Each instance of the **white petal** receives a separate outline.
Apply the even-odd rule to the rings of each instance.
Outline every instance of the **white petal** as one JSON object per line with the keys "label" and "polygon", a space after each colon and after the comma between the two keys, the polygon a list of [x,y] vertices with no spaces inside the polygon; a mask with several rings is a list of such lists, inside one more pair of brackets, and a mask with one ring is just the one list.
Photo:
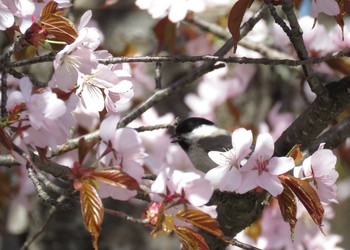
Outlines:
{"label": "white petal", "polygon": [[275,157],[271,158],[268,164],[267,169],[268,172],[273,175],[279,175],[287,172],[293,168],[295,167],[294,161],[292,157]]}
{"label": "white petal", "polygon": [[[257,138],[255,150],[253,154],[260,157],[259,158],[259,160],[267,160],[271,158],[273,154],[274,150],[274,144],[273,139],[271,135],[267,133],[265,133],[258,135],[258,138]],[[261,155],[262,158],[260,158]]]}
{"label": "white petal", "polygon": [[114,137],[118,121],[119,121],[119,117],[115,115],[111,115],[104,119],[100,126],[100,138],[106,142],[113,139]]}
{"label": "white petal", "polygon": [[233,168],[229,171],[228,171],[221,183],[219,187],[220,191],[226,191],[235,192],[241,185],[242,180],[241,175],[241,173],[238,169],[234,168]]}
{"label": "white petal", "polygon": [[233,149],[236,153],[237,161],[240,161],[247,156],[250,151],[250,148],[252,144],[253,138],[252,132],[251,130],[247,130],[243,128],[240,128],[235,130],[232,134],[232,141]]}
{"label": "white petal", "polygon": [[239,188],[236,192],[242,194],[247,192],[257,187],[256,180],[256,179],[258,176],[258,172],[257,170],[253,170],[253,171],[246,172],[242,172],[241,174],[242,180],[241,184]]}
{"label": "white petal", "polygon": [[266,172],[262,172],[258,179],[256,181],[257,185],[269,192],[269,193],[275,197],[283,192],[283,187],[280,181],[277,176],[275,176],[271,175]]}
{"label": "white petal", "polygon": [[314,176],[317,177],[324,176],[322,175],[327,175],[331,170],[335,168],[336,161],[337,161],[336,157],[331,150],[327,149],[317,150],[312,156],[311,159],[311,164]]}
{"label": "white petal", "polygon": [[212,169],[206,173],[205,178],[206,179],[210,181],[210,182],[214,187],[215,188],[219,188],[219,185],[220,187],[222,181],[225,177],[228,171],[229,171],[229,167],[222,166],[218,166],[218,167]]}

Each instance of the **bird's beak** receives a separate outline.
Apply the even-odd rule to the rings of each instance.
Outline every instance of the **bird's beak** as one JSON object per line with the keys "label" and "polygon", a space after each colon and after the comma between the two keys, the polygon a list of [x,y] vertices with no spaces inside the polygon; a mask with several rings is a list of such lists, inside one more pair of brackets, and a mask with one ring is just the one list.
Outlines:
{"label": "bird's beak", "polygon": [[179,142],[179,137],[175,134],[170,137],[171,139],[171,143],[175,143]]}

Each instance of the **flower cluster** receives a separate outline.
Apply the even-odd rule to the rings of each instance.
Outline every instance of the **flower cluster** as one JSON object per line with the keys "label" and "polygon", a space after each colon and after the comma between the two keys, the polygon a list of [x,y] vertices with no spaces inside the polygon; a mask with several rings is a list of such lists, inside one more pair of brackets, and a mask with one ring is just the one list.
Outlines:
{"label": "flower cluster", "polygon": [[209,152],[209,156],[218,166],[207,173],[206,177],[215,187],[222,191],[228,191],[240,193],[245,193],[257,187],[260,187],[266,190],[274,196],[276,196],[283,191],[283,187],[277,176],[285,173],[294,168],[294,160],[290,157],[272,157],[274,149],[274,144],[271,135],[266,133],[258,136],[254,152],[251,155],[248,159],[246,159],[250,153],[253,140],[252,132],[243,128],[239,128],[232,133],[232,149],[225,152],[213,151]]}
{"label": "flower cluster", "polygon": [[240,193],[245,193],[259,187],[267,191],[274,196],[281,194],[283,190],[283,186],[278,176],[286,174],[294,168],[295,176],[302,178],[312,178],[314,186],[319,193],[322,201],[328,203],[335,200],[336,193],[335,184],[338,175],[335,169],[336,158],[330,150],[322,149],[318,150],[311,156],[305,159],[302,166],[295,168],[295,164],[292,157],[274,157],[274,142],[272,136],[267,133],[258,135],[253,151],[251,150],[253,139],[252,132],[243,128],[238,128],[232,134],[232,149],[228,150],[224,152],[214,151],[209,152],[209,157],[218,165],[206,173],[206,179],[209,180],[214,187],[222,191],[228,191]]}

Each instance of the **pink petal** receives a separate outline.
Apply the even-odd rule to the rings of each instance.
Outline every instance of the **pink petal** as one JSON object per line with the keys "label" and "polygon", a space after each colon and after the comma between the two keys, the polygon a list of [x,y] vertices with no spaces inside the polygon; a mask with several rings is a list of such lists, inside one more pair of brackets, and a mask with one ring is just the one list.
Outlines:
{"label": "pink petal", "polygon": [[280,181],[277,176],[271,175],[270,174],[266,172],[262,172],[258,179],[257,177],[257,179],[256,182],[258,186],[264,189],[269,192],[269,193],[275,197],[283,192],[283,187]]}
{"label": "pink petal", "polygon": [[295,167],[295,166],[293,158],[289,157],[274,157],[270,159],[267,168],[267,170],[270,174],[275,175],[279,175],[287,172]]}
{"label": "pink petal", "polygon": [[210,199],[213,193],[214,189],[210,184],[211,183],[207,180],[201,178],[196,180],[195,180],[190,183],[186,186],[185,193],[187,199],[192,205],[197,206],[201,206],[207,204]]}
{"label": "pink petal", "polygon": [[217,167],[212,169],[207,172],[205,176],[205,179],[209,181],[214,187],[215,188],[219,188],[223,179],[224,179],[226,175],[229,170],[229,167],[223,166],[219,166]]}
{"label": "pink petal", "polygon": [[232,134],[232,140],[233,150],[234,150],[236,154],[237,162],[239,162],[245,158],[248,154],[250,152],[250,148],[252,144],[253,138],[252,132],[251,130],[247,130],[243,128],[240,128],[235,130]]}
{"label": "pink petal", "polygon": [[229,163],[229,159],[230,155],[229,152],[211,151],[208,154],[208,155],[211,159],[213,161],[218,165],[221,166],[230,167],[228,163]]}
{"label": "pink petal", "polygon": [[104,108],[104,99],[102,91],[98,88],[88,83],[85,83],[83,88],[81,92],[81,95],[83,106],[87,109],[99,111],[102,111]]}
{"label": "pink petal", "polygon": [[240,186],[236,192],[242,194],[247,192],[257,187],[256,180],[257,177],[258,179],[258,172],[257,170],[253,170],[248,172],[243,172],[241,173],[242,179],[241,185]]}
{"label": "pink petal", "polygon": [[119,121],[119,116],[115,115],[111,115],[109,116],[103,120],[100,126],[100,136],[103,141],[107,142],[113,139],[114,137],[118,121]]}
{"label": "pink petal", "polygon": [[312,156],[311,159],[311,164],[313,172],[315,177],[319,177],[325,175],[327,175],[331,170],[335,168],[335,166],[337,159],[336,157],[331,150],[327,149],[317,150]]}
{"label": "pink petal", "polygon": [[242,181],[241,174],[241,173],[238,169],[234,168],[231,169],[231,170],[227,172],[227,173],[221,182],[221,183],[219,186],[220,191],[228,191],[233,192],[237,190],[240,186]]}
{"label": "pink petal", "polygon": [[265,133],[258,135],[258,137],[256,143],[255,151],[254,151],[253,155],[258,156],[258,160],[262,160],[262,161],[270,159],[272,157],[274,150],[274,144],[273,139],[271,135],[267,133]]}
{"label": "pink petal", "polygon": [[174,22],[175,23],[180,21],[184,19],[185,18],[188,11],[188,4],[186,0],[175,0],[177,1],[173,1],[170,7],[168,16],[170,21]]}

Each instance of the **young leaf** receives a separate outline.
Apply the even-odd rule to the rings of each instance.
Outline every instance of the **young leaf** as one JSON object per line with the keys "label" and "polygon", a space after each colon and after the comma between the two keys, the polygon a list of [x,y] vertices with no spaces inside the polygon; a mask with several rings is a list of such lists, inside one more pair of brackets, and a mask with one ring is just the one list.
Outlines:
{"label": "young leaf", "polygon": [[61,9],[56,8],[58,7],[58,3],[54,1],[49,1],[44,7],[41,12],[41,16],[43,16],[49,14],[54,14],[59,15],[63,13],[63,10]]}
{"label": "young leaf", "polygon": [[285,221],[289,223],[291,232],[291,237],[293,241],[294,239],[294,230],[297,220],[296,216],[297,212],[297,205],[294,194],[293,193],[289,187],[284,183],[282,183],[284,187],[284,188],[283,192],[279,195],[277,197],[281,212],[282,216],[284,220]]}
{"label": "young leaf", "polygon": [[176,40],[175,42],[176,34],[176,24],[175,24],[170,21],[169,21],[168,17],[166,17],[162,19],[158,21],[158,22],[153,29],[156,38],[158,42],[157,48],[157,52],[159,52],[163,50],[171,51],[172,52],[176,51]]}
{"label": "young leaf", "polygon": [[49,14],[45,15],[42,15],[39,20],[41,24],[45,27],[45,29],[48,33],[52,35],[59,41],[65,42],[68,44],[70,44],[74,42],[78,35],[78,34],[74,25],[70,20],[66,18],[59,15],[53,14]]}
{"label": "young leaf", "polygon": [[91,150],[95,144],[97,142],[95,141],[87,141],[83,138],[81,138],[78,143],[78,153],[79,163],[82,163],[86,156]]}
{"label": "young leaf", "polygon": [[202,235],[192,229],[185,227],[179,227],[175,226],[174,230],[182,244],[183,244],[182,249],[183,250],[194,250],[192,249],[201,250],[209,250],[209,247],[205,241],[205,240]]}
{"label": "young leaf", "polygon": [[107,170],[103,170],[95,171],[92,175],[94,178],[98,180],[107,184],[130,190],[139,190],[139,183],[132,177],[126,173],[116,169],[109,169]]}
{"label": "young leaf", "polygon": [[94,249],[98,250],[98,240],[100,233],[104,214],[104,210],[102,202],[95,188],[89,182],[85,181],[86,182],[82,182],[80,190],[80,197],[82,213],[85,225],[87,229],[90,233],[92,237]]}
{"label": "young leaf", "polygon": [[292,149],[288,152],[287,156],[290,157],[292,157],[294,160],[295,164],[299,163],[303,158],[303,156],[302,152],[300,148],[301,144],[297,144],[295,145],[294,145]]}
{"label": "young leaf", "polygon": [[324,209],[317,193],[314,189],[308,182],[292,176],[279,176],[283,184],[289,187],[302,203],[316,224],[321,228],[323,219]]}
{"label": "young leaf", "polygon": [[183,210],[175,214],[175,218],[185,221],[206,231],[220,238],[221,237],[223,236],[223,233],[220,228],[219,225],[218,221],[214,219],[207,214],[199,210],[191,209],[186,209],[188,210]]}
{"label": "young leaf", "polygon": [[228,28],[233,38],[234,46],[234,54],[236,51],[238,42],[240,39],[240,26],[242,22],[246,9],[247,9],[251,6],[254,1],[255,0],[238,0],[233,6],[231,10],[230,11],[228,19]]}
{"label": "young leaf", "polygon": [[339,6],[340,11],[338,15],[334,17],[336,21],[340,27],[342,32],[342,37],[344,41],[344,17],[349,13],[350,9],[350,1],[348,0],[337,0],[337,2]]}
{"label": "young leaf", "polygon": [[161,234],[170,234],[174,229],[174,217],[170,215],[166,214],[165,214],[162,212],[160,212],[158,216],[158,218],[157,223],[155,228],[151,233],[151,235],[155,237]]}

